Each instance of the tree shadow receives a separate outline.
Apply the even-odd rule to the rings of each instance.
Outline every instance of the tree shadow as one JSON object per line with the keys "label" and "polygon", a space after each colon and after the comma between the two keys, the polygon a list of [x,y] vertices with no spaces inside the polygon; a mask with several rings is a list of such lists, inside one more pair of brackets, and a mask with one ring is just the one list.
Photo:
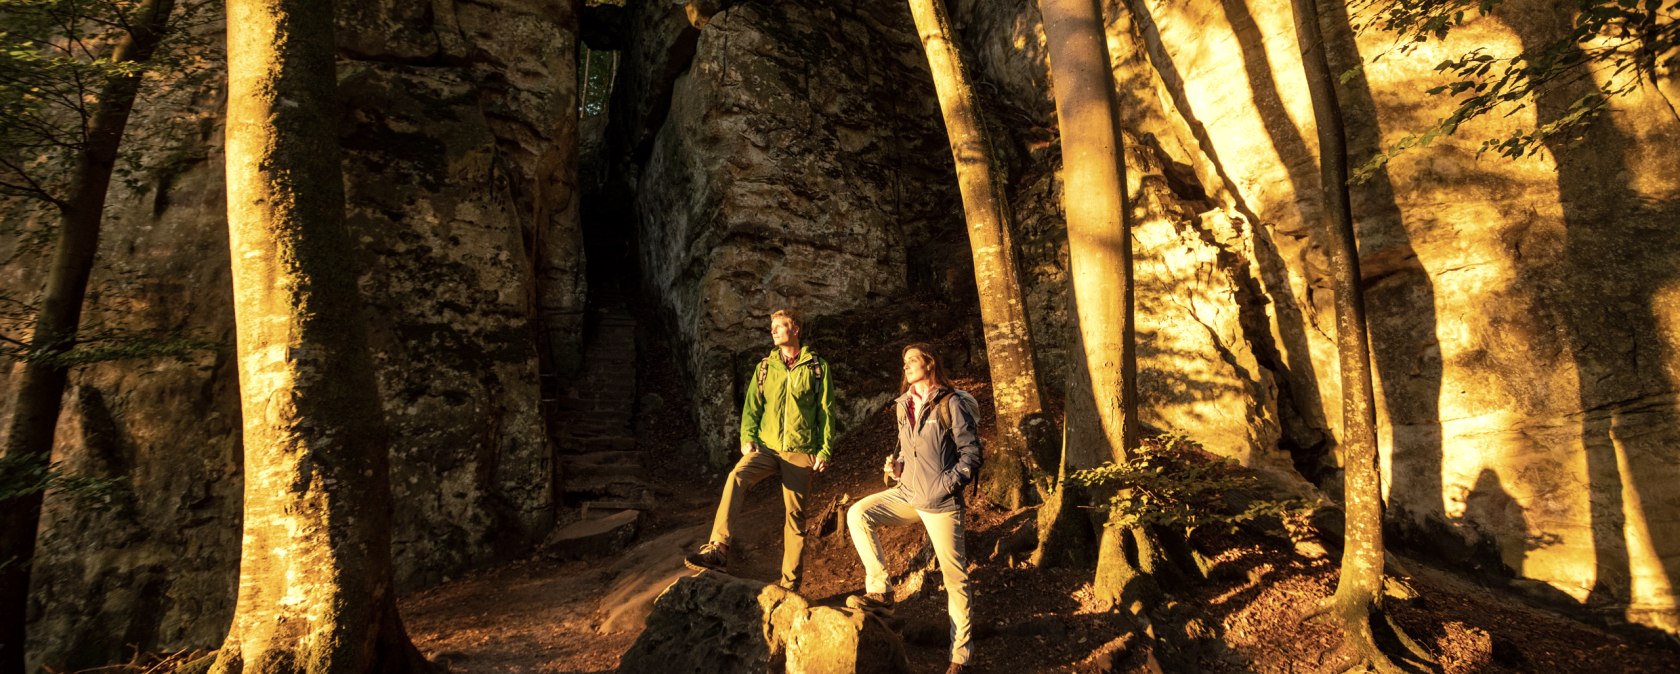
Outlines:
{"label": "tree shadow", "polygon": [[[1372,355],[1390,425],[1390,522],[1401,521],[1402,533],[1419,531],[1411,522],[1444,521],[1443,484],[1443,437],[1439,407],[1444,369],[1438,342],[1434,282],[1415,251],[1387,168],[1376,171],[1368,181],[1350,188],[1352,207],[1361,241],[1361,262]],[[1345,3],[1324,3],[1321,18],[1332,72],[1351,72],[1340,91],[1351,165],[1384,149],[1377,108]]]}
{"label": "tree shadow", "polygon": [[[1674,607],[1640,606],[1636,588],[1667,589],[1671,603],[1673,582],[1680,577],[1680,539],[1674,525],[1680,503],[1672,486],[1680,482],[1680,465],[1674,458],[1680,443],[1680,418],[1675,409],[1676,358],[1659,304],[1673,300],[1661,295],[1680,277],[1675,262],[1680,250],[1680,203],[1647,199],[1628,185],[1633,175],[1629,159],[1637,144],[1606,114],[1587,125],[1578,139],[1548,138],[1544,144],[1557,161],[1556,180],[1566,240],[1562,258],[1548,267],[1528,270],[1539,291],[1547,322],[1562,330],[1576,370],[1582,447],[1585,455],[1596,578],[1586,603],[1612,620],[1648,618],[1676,625]],[[1566,34],[1567,12],[1553,11],[1551,0],[1523,0],[1499,16],[1515,32],[1525,50],[1539,50]],[[1543,88],[1534,95],[1537,126],[1561,119],[1580,96],[1593,90],[1592,75],[1582,69],[1574,79]]]}
{"label": "tree shadow", "polygon": [[[1260,274],[1259,284],[1271,301],[1282,351],[1272,341],[1263,303],[1240,307],[1255,356],[1264,366],[1277,374],[1279,411],[1284,443],[1302,474],[1315,481],[1324,476],[1330,443],[1323,404],[1316,385],[1317,377],[1310,353],[1307,320],[1288,281],[1288,266],[1273,238],[1273,224],[1264,222],[1247,202],[1224,166],[1215,143],[1190,102],[1183,78],[1165,47],[1155,18],[1143,0],[1126,0],[1146,52],[1178,114],[1182,118],[1240,214],[1247,220]],[[1316,190],[1318,184],[1312,157],[1301,135],[1284,113],[1283,101],[1274,87],[1254,87],[1253,99],[1277,154],[1284,158],[1294,191]],[[1221,4],[1240,43],[1245,69],[1251,82],[1271,82],[1269,62],[1252,17],[1243,0],[1222,0]],[[1319,209],[1301,208],[1302,223],[1318,222]]]}

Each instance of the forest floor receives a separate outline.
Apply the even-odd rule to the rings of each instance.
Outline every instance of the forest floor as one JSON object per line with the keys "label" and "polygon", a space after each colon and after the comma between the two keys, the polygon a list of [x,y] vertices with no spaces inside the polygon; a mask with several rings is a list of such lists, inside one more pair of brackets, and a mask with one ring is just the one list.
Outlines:
{"label": "forest floor", "polygon": [[[1141,635],[1132,616],[1101,609],[1090,597],[1091,569],[1033,569],[1024,563],[1035,515],[1032,509],[1011,514],[985,505],[969,509],[966,545],[975,589],[973,672],[1341,672],[1353,664],[1338,653],[1340,628],[1301,619],[1335,588],[1337,563],[1281,536],[1241,533],[1193,541],[1210,564],[1206,577],[1187,584],[1146,615],[1152,639]],[[613,558],[562,562],[542,553],[520,562],[472,574],[402,599],[401,607],[410,633],[423,652],[461,674],[608,672],[637,637],[655,596],[686,571],[680,557],[705,540],[724,475],[701,458],[672,449],[649,472],[661,507],[645,519],[637,543]],[[1593,626],[1415,560],[1406,560],[1418,598],[1388,602],[1396,622],[1434,654],[1445,672],[1680,672],[1680,649],[1671,642]],[[843,527],[844,505],[881,488],[878,467],[895,436],[890,414],[877,412],[842,438],[831,468],[817,480],[808,502],[805,595],[816,604],[837,605],[861,587],[862,568]],[[773,479],[753,490],[737,538],[733,574],[771,582],[779,575],[781,505]],[[899,604],[899,626],[915,672],[943,672],[948,646],[943,591],[937,587]],[[896,390],[897,349],[872,349],[854,343],[825,345],[824,356],[850,365],[841,372],[882,390]],[[637,424],[644,447],[678,448],[696,432],[682,411],[669,404],[659,419]],[[971,348],[959,336],[940,343],[957,367],[958,383],[990,407],[985,379],[961,376]],[[904,569],[923,535],[917,528],[891,530],[882,542],[896,571]],[[667,362],[642,366],[642,389],[676,394],[680,385]],[[888,323],[861,328],[887,335],[906,332],[905,325]]]}

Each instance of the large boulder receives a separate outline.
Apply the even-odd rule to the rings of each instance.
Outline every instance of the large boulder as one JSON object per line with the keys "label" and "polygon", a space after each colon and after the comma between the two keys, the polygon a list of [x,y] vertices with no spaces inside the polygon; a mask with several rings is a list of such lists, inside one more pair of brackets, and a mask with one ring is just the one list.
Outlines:
{"label": "large boulder", "polygon": [[805,598],[771,584],[710,572],[678,579],[659,596],[640,636],[620,660],[620,674],[704,673],[708,674],[782,672],[793,674],[839,674],[843,672],[898,673],[910,671],[902,640],[878,620],[857,610],[810,606]]}

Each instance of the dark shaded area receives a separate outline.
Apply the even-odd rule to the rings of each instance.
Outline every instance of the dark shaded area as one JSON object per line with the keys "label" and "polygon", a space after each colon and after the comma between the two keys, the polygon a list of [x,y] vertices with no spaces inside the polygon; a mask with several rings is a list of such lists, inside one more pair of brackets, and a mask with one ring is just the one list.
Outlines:
{"label": "dark shaded area", "polygon": [[[1674,448],[1680,445],[1680,421],[1675,411],[1674,355],[1657,311],[1658,293],[1675,283],[1680,252],[1680,204],[1645,200],[1627,184],[1636,141],[1621,131],[1610,117],[1600,117],[1583,130],[1579,139],[1549,138],[1545,144],[1557,161],[1557,183],[1567,236],[1562,260],[1545,267],[1525,270],[1541,295],[1547,321],[1564,331],[1579,382],[1580,436],[1586,458],[1596,582],[1586,603],[1617,620],[1632,596],[1632,562],[1627,533],[1644,527],[1661,562],[1655,570],[1669,584],[1680,578],[1680,534],[1671,523],[1649,518],[1679,507],[1673,487],[1680,479]],[[1540,50],[1567,34],[1567,15],[1554,0],[1529,0],[1511,5],[1501,18],[1516,32],[1525,50]],[[1584,69],[1572,79],[1543,88],[1535,94],[1536,123],[1545,124],[1565,116],[1573,102],[1593,89],[1590,75]],[[1645,522],[1629,523],[1626,512],[1630,509]]]}

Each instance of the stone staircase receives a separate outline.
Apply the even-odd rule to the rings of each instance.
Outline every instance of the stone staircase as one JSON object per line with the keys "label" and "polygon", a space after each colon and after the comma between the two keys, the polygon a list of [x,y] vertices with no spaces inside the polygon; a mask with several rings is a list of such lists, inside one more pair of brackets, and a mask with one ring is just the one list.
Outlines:
{"label": "stone staircase", "polygon": [[581,507],[582,519],[557,531],[549,539],[550,549],[565,557],[590,556],[609,553],[630,541],[641,513],[652,509],[653,502],[633,428],[636,399],[636,322],[626,306],[618,302],[606,302],[591,315],[596,329],[585,348],[582,370],[575,378],[558,386],[558,395],[549,405],[558,464],[557,499],[563,507]]}

